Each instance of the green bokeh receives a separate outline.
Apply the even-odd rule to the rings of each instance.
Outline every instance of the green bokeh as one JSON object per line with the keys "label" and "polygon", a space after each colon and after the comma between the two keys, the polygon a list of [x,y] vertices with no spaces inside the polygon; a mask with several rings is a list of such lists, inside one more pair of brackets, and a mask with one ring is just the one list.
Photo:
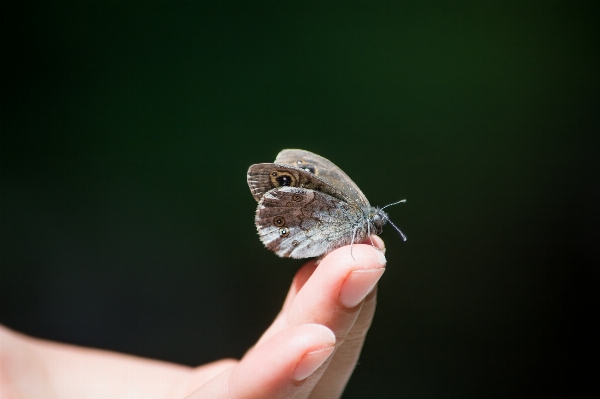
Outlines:
{"label": "green bokeh", "polygon": [[589,3],[534,2],[97,2],[55,1],[2,6],[1,171],[1,229],[0,322],[35,336],[121,351],[195,365],[228,356],[240,357],[277,313],[299,261],[279,259],[262,247],[253,224],[254,203],[244,178],[251,163],[270,162],[281,148],[304,148],[331,159],[353,178],[375,206],[407,198],[407,203],[390,208],[390,216],[410,238],[404,245],[390,227],[382,234],[387,246],[388,268],[380,284],[378,311],[360,362],[344,397],[506,397],[541,391],[592,392],[592,373],[579,358],[591,360],[598,306],[599,100],[597,10]]}

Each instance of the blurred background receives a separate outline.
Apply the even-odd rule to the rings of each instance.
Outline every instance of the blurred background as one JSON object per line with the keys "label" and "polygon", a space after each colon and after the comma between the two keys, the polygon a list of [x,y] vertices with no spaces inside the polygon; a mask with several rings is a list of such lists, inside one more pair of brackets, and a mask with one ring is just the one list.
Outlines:
{"label": "blurred background", "polygon": [[600,185],[598,161],[600,117],[598,14],[593,2],[244,2],[132,1],[106,2],[43,1],[2,4],[0,322],[11,328],[39,337],[193,365],[243,355],[277,314],[300,261],[280,259],[261,246],[253,221],[256,206],[245,181],[249,164],[272,161],[282,148],[303,148],[329,158],[351,176],[375,206],[407,198],[407,203],[389,209],[390,218],[409,236],[405,244],[389,226],[382,236],[387,245],[388,268],[380,283],[378,310],[358,366],[343,398],[523,397],[550,389],[557,394],[598,394],[597,372],[585,362],[597,362],[599,293]]}

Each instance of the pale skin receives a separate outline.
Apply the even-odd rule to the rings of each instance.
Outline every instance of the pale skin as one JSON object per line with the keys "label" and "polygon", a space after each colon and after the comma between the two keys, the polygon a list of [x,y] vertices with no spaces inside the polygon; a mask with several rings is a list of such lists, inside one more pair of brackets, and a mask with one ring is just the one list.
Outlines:
{"label": "pale skin", "polygon": [[37,398],[128,398],[161,399],[165,398],[214,399],[291,398],[340,398],[355,367],[375,311],[377,282],[385,270],[384,243],[378,236],[372,236],[374,248],[369,240],[362,244],[342,247],[327,255],[317,266],[313,260],[309,261],[297,272],[281,311],[259,340],[240,360],[226,359],[196,367],[191,367],[101,350],[80,347],[33,338],[0,326],[0,397],[4,399]]}

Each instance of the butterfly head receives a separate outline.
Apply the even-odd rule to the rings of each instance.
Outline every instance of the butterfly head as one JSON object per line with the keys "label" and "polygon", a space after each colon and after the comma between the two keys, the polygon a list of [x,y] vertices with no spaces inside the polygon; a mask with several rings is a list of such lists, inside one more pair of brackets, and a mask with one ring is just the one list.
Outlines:
{"label": "butterfly head", "polygon": [[368,215],[369,223],[371,229],[371,233],[376,235],[380,234],[383,230],[383,226],[389,221],[388,215],[382,210],[378,208],[371,208]]}
{"label": "butterfly head", "polygon": [[381,233],[384,225],[388,222],[394,227],[402,237],[403,241],[407,241],[407,237],[404,234],[389,218],[387,214],[382,210],[390,206],[405,202],[407,200],[402,200],[397,202],[387,205],[381,208],[370,208],[373,210],[369,212],[369,220],[370,224],[373,228],[373,233],[377,235]]}

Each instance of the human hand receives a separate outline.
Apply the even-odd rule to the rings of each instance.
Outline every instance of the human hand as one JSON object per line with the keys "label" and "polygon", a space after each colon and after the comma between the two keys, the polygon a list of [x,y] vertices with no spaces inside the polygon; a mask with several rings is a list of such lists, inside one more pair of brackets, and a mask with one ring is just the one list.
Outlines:
{"label": "human hand", "polygon": [[[309,261],[297,272],[281,312],[259,340],[239,361],[227,359],[194,368],[105,351],[71,346],[27,337],[0,327],[0,397],[15,398],[160,398],[335,398],[340,397],[357,361],[374,313],[376,302],[376,284],[385,269],[385,257],[367,241],[364,245],[354,245],[351,253],[350,246],[342,247],[325,256],[317,267],[315,261]],[[374,235],[372,240],[378,248],[383,249],[383,241]]]}

